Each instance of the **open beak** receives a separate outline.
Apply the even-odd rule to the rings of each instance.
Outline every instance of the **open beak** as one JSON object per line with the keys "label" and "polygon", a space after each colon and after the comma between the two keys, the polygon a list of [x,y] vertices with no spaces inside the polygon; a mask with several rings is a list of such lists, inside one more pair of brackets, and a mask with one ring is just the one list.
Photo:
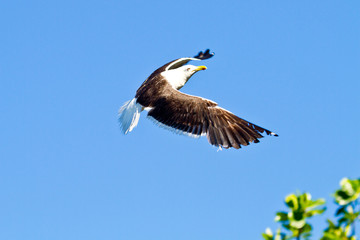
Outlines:
{"label": "open beak", "polygon": [[205,70],[208,68],[205,66],[198,66],[196,69],[196,71]]}

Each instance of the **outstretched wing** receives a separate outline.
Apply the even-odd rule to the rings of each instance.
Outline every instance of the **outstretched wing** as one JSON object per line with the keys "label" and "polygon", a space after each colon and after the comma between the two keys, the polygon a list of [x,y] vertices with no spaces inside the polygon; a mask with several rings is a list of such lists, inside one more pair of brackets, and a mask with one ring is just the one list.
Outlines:
{"label": "outstretched wing", "polygon": [[194,137],[198,137],[205,134],[210,144],[220,147],[229,148],[233,147],[239,149],[241,145],[246,146],[251,142],[257,143],[259,138],[264,137],[260,134],[264,132],[267,134],[277,136],[277,134],[258,126],[238,117],[225,109],[218,107],[215,102],[199,97],[188,95],[172,89],[171,94],[159,97],[155,106],[149,111],[148,116],[152,118],[159,124],[177,132],[189,135]]}

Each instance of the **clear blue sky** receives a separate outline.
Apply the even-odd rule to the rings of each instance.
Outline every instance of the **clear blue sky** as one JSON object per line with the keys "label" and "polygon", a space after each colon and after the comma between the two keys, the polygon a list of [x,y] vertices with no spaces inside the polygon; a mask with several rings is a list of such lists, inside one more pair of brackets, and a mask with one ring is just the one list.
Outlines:
{"label": "clear blue sky", "polygon": [[[331,210],[333,206],[330,195],[344,176],[354,178],[360,175],[359,111],[360,63],[360,1],[88,1],[2,1],[0,20],[0,108],[1,112],[0,157],[0,239],[31,240],[125,239],[130,240],[222,240],[259,239],[267,226],[275,228],[274,217],[275,211],[283,209],[283,197],[296,190],[311,192],[314,198],[325,197]],[[118,129],[117,110],[124,102],[134,97],[135,91],[153,70],[171,60],[196,54],[207,47],[216,52],[215,57],[203,63],[209,70],[197,73],[182,90],[187,93],[197,95],[214,100],[221,106],[248,120],[278,133],[280,137],[266,137],[259,143],[237,150],[216,151],[204,137],[198,140],[177,135],[156,126],[142,114],[138,127],[126,137]],[[316,237],[324,226],[325,217],[312,222],[317,224]]]}

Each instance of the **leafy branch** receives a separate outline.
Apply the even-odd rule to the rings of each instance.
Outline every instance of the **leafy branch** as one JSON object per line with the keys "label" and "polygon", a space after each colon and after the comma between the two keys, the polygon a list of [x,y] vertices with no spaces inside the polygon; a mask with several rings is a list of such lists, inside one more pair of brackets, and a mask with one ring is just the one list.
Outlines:
{"label": "leafy branch", "polygon": [[[299,240],[303,239],[307,240],[310,239],[313,229],[311,224],[309,223],[309,219],[314,216],[323,214],[326,209],[323,205],[325,204],[325,200],[323,199],[312,200],[309,193],[286,195],[285,203],[288,208],[288,211],[281,211],[276,213],[275,221],[281,223],[281,227],[277,229],[275,235],[268,227],[262,235],[265,240],[287,240],[294,239]],[[338,218],[336,223],[328,219],[328,227],[323,231],[323,235],[320,240],[356,240],[355,231],[356,222],[359,222],[360,216],[360,179],[352,180],[345,178],[340,181],[340,188],[334,192],[335,203],[339,206],[334,216]]]}

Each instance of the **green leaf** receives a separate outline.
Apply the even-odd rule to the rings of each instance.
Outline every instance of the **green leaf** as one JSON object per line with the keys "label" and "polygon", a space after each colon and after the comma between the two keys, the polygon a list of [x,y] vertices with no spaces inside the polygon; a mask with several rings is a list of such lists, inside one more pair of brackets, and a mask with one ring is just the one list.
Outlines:
{"label": "green leaf", "polygon": [[351,228],[351,226],[350,225],[346,225],[345,227],[345,231],[344,231],[347,236],[350,232]]}
{"label": "green leaf", "polygon": [[321,214],[327,209],[325,208],[321,209],[317,209],[309,211],[306,213],[306,217],[312,217],[312,216]]}
{"label": "green leaf", "polygon": [[343,217],[338,220],[338,224],[340,225],[344,223],[346,223],[346,225],[348,220],[344,217]]}
{"label": "green leaf", "polygon": [[266,240],[273,240],[273,238],[269,236],[264,233],[262,233],[262,237]]}
{"label": "green leaf", "polygon": [[310,224],[306,223],[302,230],[303,233],[308,233],[312,231],[312,226]]}
{"label": "green leaf", "polygon": [[306,223],[305,219],[301,219],[303,220],[297,221],[296,220],[290,221],[290,226],[296,229],[300,229],[304,227]]}
{"label": "green leaf", "polygon": [[359,192],[360,190],[360,179],[355,179],[353,180],[349,180],[351,185],[352,185],[352,189],[356,192]]}
{"label": "green leaf", "polygon": [[283,221],[287,221],[288,219],[288,213],[286,212],[277,212],[276,214],[275,221],[279,222]]}
{"label": "green leaf", "polygon": [[312,202],[311,201],[311,194],[309,193],[304,193],[300,195],[298,195],[298,198],[300,203],[303,207],[307,207],[308,203]]}
{"label": "green leaf", "polygon": [[337,190],[334,195],[335,199],[336,202],[340,205],[345,205],[350,203],[351,202],[356,200],[360,195],[360,179],[351,180],[346,178],[345,178],[340,181],[340,183],[341,189]]}
{"label": "green leaf", "polygon": [[289,208],[294,209],[298,209],[299,203],[298,205],[298,200],[295,194],[291,194],[287,196],[286,195],[285,202],[286,204]]}
{"label": "green leaf", "polygon": [[316,199],[318,200],[311,201],[307,206],[307,207],[309,210],[325,204],[326,203],[325,199]]}
{"label": "green leaf", "polygon": [[354,193],[354,189],[350,179],[346,178],[343,178],[340,182],[341,189],[347,193],[347,194],[352,195]]}
{"label": "green leaf", "polygon": [[336,202],[340,205],[344,205],[348,204],[351,200],[348,199],[350,199],[350,195],[348,195],[345,191],[341,190],[337,190],[334,195],[335,199]]}
{"label": "green leaf", "polygon": [[328,225],[329,223],[329,228],[335,228],[336,226],[335,225],[331,220],[327,219]]}
{"label": "green leaf", "polygon": [[285,229],[290,230],[291,228],[290,224],[282,224],[282,225]]}
{"label": "green leaf", "polygon": [[346,206],[342,206],[338,208],[335,214],[335,216],[339,216],[339,215],[344,213],[346,209]]}
{"label": "green leaf", "polygon": [[303,211],[294,211],[293,214],[293,219],[297,221],[299,221],[305,218],[304,213]]}

